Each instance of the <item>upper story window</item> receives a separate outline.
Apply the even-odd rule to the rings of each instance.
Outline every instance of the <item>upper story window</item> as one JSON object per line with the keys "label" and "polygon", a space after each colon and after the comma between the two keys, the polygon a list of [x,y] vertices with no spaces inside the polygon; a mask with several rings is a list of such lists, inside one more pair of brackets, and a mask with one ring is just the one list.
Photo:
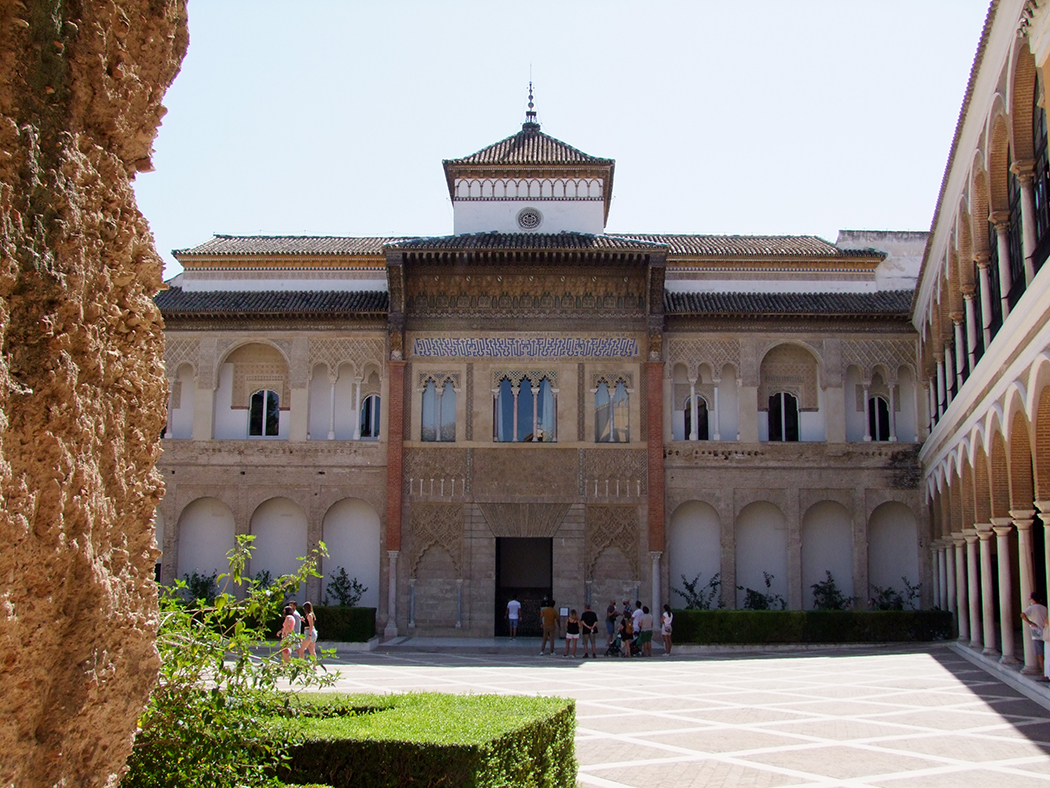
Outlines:
{"label": "upper story window", "polygon": [[276,437],[279,433],[279,396],[274,390],[260,390],[251,395],[249,409],[249,426],[248,433],[250,437]]}
{"label": "upper story window", "polygon": [[1040,79],[1035,79],[1034,87],[1032,128],[1033,132],[1034,168],[1033,182],[1036,246],[1032,261],[1037,272],[1050,254],[1050,156],[1048,156],[1048,133],[1045,109],[1040,104]]}
{"label": "upper story window", "polygon": [[446,378],[439,384],[431,377],[425,384],[422,395],[421,425],[421,440],[428,442],[448,442],[455,441],[456,417],[456,392],[452,381]]}
{"label": "upper story window", "polygon": [[770,441],[799,441],[799,411],[797,398],[790,393],[780,392],[770,396],[768,400],[768,432]]}
{"label": "upper story window", "polygon": [[686,403],[684,415],[684,440],[709,440],[709,426],[707,402],[700,396],[695,396],[696,424],[696,433],[693,437],[693,408],[691,403]]}
{"label": "upper story window", "polygon": [[616,381],[612,389],[606,380],[600,381],[595,391],[595,428],[596,442],[624,443],[629,442],[629,392],[623,379]]}
{"label": "upper story window", "polygon": [[494,437],[497,442],[553,442],[556,438],[556,392],[549,377],[540,373],[533,373],[521,377],[508,375],[500,377],[494,396]]}
{"label": "upper story window", "polygon": [[890,441],[891,429],[889,404],[885,398],[880,396],[873,396],[868,399],[868,411],[869,433],[873,441]]}
{"label": "upper story window", "polygon": [[360,435],[361,439],[378,439],[380,430],[380,396],[376,394],[367,396],[362,402],[359,417]]}

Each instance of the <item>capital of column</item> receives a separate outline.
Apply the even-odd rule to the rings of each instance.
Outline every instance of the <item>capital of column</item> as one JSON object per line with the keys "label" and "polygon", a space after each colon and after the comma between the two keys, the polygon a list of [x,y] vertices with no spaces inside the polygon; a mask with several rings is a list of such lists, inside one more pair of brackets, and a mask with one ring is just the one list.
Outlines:
{"label": "capital of column", "polygon": [[1014,174],[1022,181],[1034,179],[1035,164],[1034,160],[1017,160],[1012,163],[1009,169]]}
{"label": "capital of column", "polygon": [[985,251],[974,252],[973,258],[975,263],[979,269],[986,269],[990,261],[990,252]]}
{"label": "capital of column", "polygon": [[1008,211],[994,211],[989,214],[989,220],[995,227],[997,231],[1008,226],[1010,215]]}
{"label": "capital of column", "polygon": [[1013,526],[1013,519],[1009,517],[991,517],[990,520],[993,527],[1002,527],[1009,528]]}
{"label": "capital of column", "polygon": [[387,550],[388,559],[392,560],[396,560],[399,554],[399,550]]}
{"label": "capital of column", "polygon": [[975,544],[978,540],[978,531],[974,528],[970,528],[968,529],[964,529],[962,533],[963,537],[968,544]]}
{"label": "capital of column", "polygon": [[1036,507],[1040,514],[1045,514],[1050,512],[1050,501],[1037,501],[1039,500],[1033,502],[1033,505]]}
{"label": "capital of column", "polygon": [[1035,510],[1011,510],[1009,512],[1015,526],[1020,530],[1030,530],[1034,523]]}
{"label": "capital of column", "polygon": [[965,284],[960,287],[964,300],[974,302],[976,299],[977,288],[975,284]]}
{"label": "capital of column", "polygon": [[410,588],[415,586],[417,578],[413,577],[408,578],[408,583]]}
{"label": "capital of column", "polygon": [[994,537],[993,526],[991,523],[979,523],[975,525],[976,534],[979,539],[983,541],[989,541]]}
{"label": "capital of column", "polygon": [[659,560],[662,555],[662,551],[650,551],[649,554],[653,561]]}
{"label": "capital of column", "polygon": [[961,312],[951,312],[949,316],[953,324],[959,326],[963,325],[965,320],[965,314]]}
{"label": "capital of column", "polygon": [[967,539],[963,534],[957,533],[952,535],[951,539],[956,547],[962,547],[966,543]]}

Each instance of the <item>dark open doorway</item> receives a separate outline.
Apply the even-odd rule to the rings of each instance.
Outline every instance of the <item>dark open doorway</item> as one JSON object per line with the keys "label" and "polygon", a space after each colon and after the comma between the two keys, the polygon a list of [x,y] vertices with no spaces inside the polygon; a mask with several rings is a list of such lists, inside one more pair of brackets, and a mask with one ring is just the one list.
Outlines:
{"label": "dark open doorway", "polygon": [[552,572],[553,538],[496,538],[496,568],[495,577],[496,591],[495,630],[496,636],[507,636],[509,632],[506,614],[507,603],[515,597],[521,604],[518,635],[538,636],[542,634],[539,613],[543,600],[552,594]]}

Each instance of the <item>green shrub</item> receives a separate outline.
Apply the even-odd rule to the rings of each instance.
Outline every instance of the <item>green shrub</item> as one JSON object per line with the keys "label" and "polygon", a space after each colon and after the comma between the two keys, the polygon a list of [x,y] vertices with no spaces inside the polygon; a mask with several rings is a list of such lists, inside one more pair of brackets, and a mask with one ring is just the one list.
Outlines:
{"label": "green shrub", "polygon": [[337,707],[341,702],[358,706],[357,714],[315,717],[298,706],[285,721],[287,738],[298,741],[280,775],[286,781],[320,781],[338,788],[448,785],[481,788],[511,787],[546,788],[575,785],[577,768],[574,756],[575,710],[572,700],[507,696],[461,696],[426,693],[374,698],[375,709],[363,709],[361,697],[319,701]]}
{"label": "green shrub", "polygon": [[763,571],[766,592],[763,592],[737,585],[737,589],[745,591],[745,596],[743,608],[747,610],[786,610],[786,601],[782,595],[771,593],[771,582],[775,575]]}
{"label": "green shrub", "polygon": [[716,644],[848,643],[904,642],[940,640],[952,637],[952,615],[946,611],[934,610],[910,611],[758,611],[743,610],[695,611],[681,610],[674,612],[674,638],[677,643]]}
{"label": "green shrub", "polygon": [[720,573],[715,573],[704,586],[698,588],[700,576],[696,575],[692,581],[688,580],[684,574],[681,575],[684,591],[672,586],[671,591],[686,600],[686,610],[709,610],[713,607],[721,609],[725,604],[721,596],[721,584]]}
{"label": "green shrub", "polygon": [[814,607],[818,610],[850,610],[854,601],[855,597],[847,597],[843,595],[830,571],[826,569],[826,579],[810,585],[813,592]]}
{"label": "green shrub", "polygon": [[376,635],[376,609],[369,607],[315,607],[314,611],[320,640],[339,642],[366,642]]}
{"label": "green shrub", "polygon": [[336,606],[351,607],[356,606],[362,596],[368,589],[359,582],[356,577],[350,579],[344,567],[339,566],[338,571],[330,574],[331,581],[328,583],[323,602],[325,606],[331,606],[330,593],[334,598]]}

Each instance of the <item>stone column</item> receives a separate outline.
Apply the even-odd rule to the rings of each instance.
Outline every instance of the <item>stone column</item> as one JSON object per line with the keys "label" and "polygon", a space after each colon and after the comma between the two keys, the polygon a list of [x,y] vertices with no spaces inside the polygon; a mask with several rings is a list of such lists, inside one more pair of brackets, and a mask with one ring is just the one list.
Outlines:
{"label": "stone column", "polygon": [[174,388],[177,382],[171,378],[166,380],[167,388],[166,415],[167,417],[163,437],[169,440],[172,436],[172,416]]}
{"label": "stone column", "polygon": [[696,378],[689,378],[690,392],[689,412],[690,414],[690,430],[687,439],[693,441],[698,440],[698,409],[696,401]]}
{"label": "stone column", "polygon": [[866,443],[872,440],[870,425],[871,420],[869,415],[870,409],[869,396],[870,384],[867,380],[862,383],[863,389],[864,426],[864,434],[863,439]]}
{"label": "stone column", "polygon": [[995,536],[990,523],[975,524],[979,540],[980,552],[981,596],[983,632],[983,645],[982,654],[989,656],[999,656],[999,652],[996,646],[996,640],[994,616],[993,581],[992,573],[991,540]]}
{"label": "stone column", "polygon": [[1021,196],[1021,212],[1022,250],[1024,258],[1024,271],[1026,283],[1026,287],[1030,286],[1035,274],[1033,257],[1035,252],[1036,244],[1035,224],[1034,161],[1017,161],[1012,164],[1011,168],[1018,178]]}
{"label": "stone column", "polygon": [[954,534],[953,538],[955,549],[956,589],[956,605],[959,636],[958,641],[963,644],[969,640],[969,620],[966,565],[966,541],[962,535]]}
{"label": "stone column", "polygon": [[952,313],[954,332],[955,366],[956,380],[957,391],[961,391],[964,384],[966,361],[966,348],[964,336],[963,315],[960,313]]}
{"label": "stone column", "polygon": [[353,440],[360,440],[361,436],[361,392],[362,378],[356,378],[355,381],[354,429],[353,434]]}
{"label": "stone column", "polygon": [[656,621],[660,621],[661,599],[661,592],[662,586],[661,581],[660,560],[662,555],[662,551],[650,551],[651,565],[651,611]]}
{"label": "stone column", "polygon": [[970,648],[976,649],[982,646],[981,638],[980,595],[978,557],[978,532],[974,529],[966,529],[964,533],[967,559],[966,563],[967,577],[969,624],[970,639],[969,644]]}
{"label": "stone column", "polygon": [[896,406],[896,396],[897,384],[891,381],[888,386],[889,390],[889,421],[890,433],[889,438],[890,442],[897,442],[896,418],[895,414]]}
{"label": "stone column", "polygon": [[462,614],[463,606],[463,579],[456,579],[457,591],[457,618],[455,626],[456,629],[461,629],[463,616]]}
{"label": "stone column", "polygon": [[[1026,606],[1034,588],[1032,552],[1032,529],[1035,510],[1010,510],[1010,515],[1018,533],[1019,585],[1022,609]],[[1039,675],[1038,663],[1028,625],[1022,624],[1024,666],[1022,673],[1029,675]]]}
{"label": "stone column", "polygon": [[957,614],[957,592],[956,577],[955,554],[954,545],[950,537],[945,546],[945,556],[947,580],[946,591],[947,591],[946,604],[946,608],[953,614]]}
{"label": "stone column", "polygon": [[944,354],[943,350],[939,352],[935,352],[936,366],[936,387],[937,393],[936,400],[937,412],[938,418],[942,418],[947,406],[947,390],[945,384],[945,375]]}
{"label": "stone column", "polygon": [[945,551],[943,546],[939,540],[933,544],[936,575],[936,580],[934,592],[934,601],[935,607],[942,609],[946,609],[945,601],[946,597],[946,576]]}
{"label": "stone column", "polygon": [[[998,255],[999,291],[998,296],[1001,302],[1002,317],[1005,322],[1010,310],[1008,295],[1012,285],[1012,274],[1010,266],[1010,253],[1008,233],[1009,225],[1009,212],[993,212],[990,216],[996,232]],[[994,298],[997,294],[992,294]]]}
{"label": "stone column", "polygon": [[1047,527],[1047,523],[1050,522],[1050,501],[1035,501],[1034,504],[1039,513],[1042,524],[1044,535],[1044,564],[1046,571],[1046,588],[1050,590],[1050,528]]}
{"label": "stone column", "polygon": [[[387,639],[397,636],[396,611],[397,579],[396,562],[401,546],[403,478],[403,445],[406,363],[400,360],[393,360],[388,363],[387,450],[387,467],[385,541],[389,560],[388,619],[384,634]],[[358,414],[357,423],[361,422]]]}
{"label": "stone column", "polygon": [[978,268],[980,293],[982,308],[982,327],[985,350],[990,345],[992,337],[990,323],[992,311],[992,297],[990,280],[988,271],[989,257],[988,253],[980,253],[974,257]]}
{"label": "stone column", "polygon": [[968,371],[971,375],[976,365],[976,355],[975,351],[976,347],[978,332],[982,328],[976,325],[975,291],[971,289],[968,293],[964,291],[963,295],[964,299],[966,316],[967,358]]}
{"label": "stone column", "polygon": [[710,434],[712,440],[717,441],[721,440],[719,417],[719,392],[720,378],[715,378],[713,392],[713,412],[710,419],[713,423],[709,425],[709,429],[713,428]]}
{"label": "stone column", "polygon": [[1008,518],[992,517],[993,529],[997,537],[997,555],[1000,621],[1001,653],[1000,663],[1008,665],[1019,664],[1015,654],[1014,630],[1015,624],[1011,602],[1012,576],[1010,564],[1010,535],[1013,529],[1012,521]]}
{"label": "stone column", "polygon": [[397,566],[398,550],[388,550],[388,588],[387,611],[387,622],[383,633],[384,639],[388,640],[398,636],[398,631],[396,622],[397,612]]}
{"label": "stone column", "polygon": [[336,399],[336,390],[337,378],[336,374],[330,372],[328,376],[330,384],[330,401],[329,428],[327,436],[327,440],[334,440],[335,436],[334,428]]}
{"label": "stone column", "polygon": [[408,579],[409,589],[409,610],[408,629],[415,629],[415,590],[416,578],[413,577]]}
{"label": "stone column", "polygon": [[945,375],[944,394],[946,410],[952,400],[952,394],[951,389],[956,376],[954,368],[954,351],[951,343],[945,342],[944,348],[945,362]]}

